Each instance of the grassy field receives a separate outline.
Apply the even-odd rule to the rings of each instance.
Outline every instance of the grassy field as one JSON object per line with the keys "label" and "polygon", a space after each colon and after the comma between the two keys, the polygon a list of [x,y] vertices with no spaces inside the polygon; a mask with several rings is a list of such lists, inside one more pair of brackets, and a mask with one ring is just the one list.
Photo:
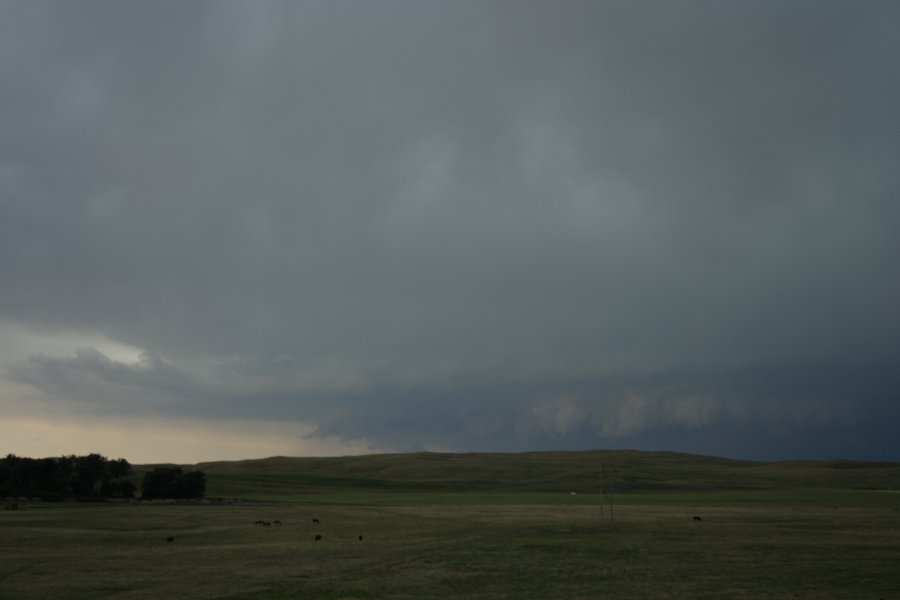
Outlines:
{"label": "grassy field", "polygon": [[614,467],[616,472],[615,490],[622,492],[646,492],[801,489],[900,489],[900,463],[837,461],[803,462],[755,462],[663,452],[611,451],[551,452],[515,454],[454,454],[426,453],[359,456],[335,458],[274,458],[259,460],[201,464],[197,466],[210,476],[208,495],[241,497],[262,500],[302,499],[321,492],[350,491],[419,492],[570,492],[590,492],[599,489],[598,473],[605,467]]}
{"label": "grassy field", "polygon": [[[641,485],[614,494],[615,518],[610,526],[608,508],[601,514],[601,497],[561,454],[451,457],[457,468],[423,469],[421,456],[361,457],[370,468],[332,458],[332,471],[310,459],[286,459],[205,465],[214,495],[242,496],[240,505],[33,504],[16,511],[0,511],[0,599],[21,600],[55,598],[79,599],[206,598],[245,600],[316,598],[900,598],[900,496],[895,464],[860,464],[857,482],[875,483],[874,490],[839,486],[854,469],[845,464],[832,468],[820,463],[770,463],[772,469],[794,473],[793,485],[762,485],[773,477],[763,463],[740,467],[762,472],[758,479],[744,475],[739,487],[730,486],[732,468],[701,457],[645,455],[641,471],[677,479],[678,463],[702,483],[692,487],[681,481],[672,489]],[[256,526],[255,520],[277,521],[282,525]],[[514,476],[503,479],[504,460]],[[841,470],[834,480],[822,475]],[[584,456],[570,456],[576,466]]]}

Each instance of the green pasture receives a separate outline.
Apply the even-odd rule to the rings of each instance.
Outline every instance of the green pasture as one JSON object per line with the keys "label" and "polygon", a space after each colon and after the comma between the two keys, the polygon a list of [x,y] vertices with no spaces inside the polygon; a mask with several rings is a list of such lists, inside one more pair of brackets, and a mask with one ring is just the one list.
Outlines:
{"label": "green pasture", "polygon": [[[612,491],[614,520],[593,477],[566,463],[561,453],[549,457],[531,456],[450,458],[455,468],[423,469],[427,456],[361,457],[361,462],[332,460],[330,467],[310,459],[278,459],[201,466],[209,475],[210,495],[242,500],[200,505],[26,503],[18,510],[0,511],[0,600],[202,598],[227,600],[393,598],[566,598],[743,598],[874,599],[900,598],[900,495],[894,464],[822,467],[822,463],[773,464],[791,483],[765,486],[774,477],[764,463],[737,467],[701,457],[680,457],[683,471],[701,482],[692,487],[681,481],[669,489],[637,483],[630,490]],[[647,464],[617,467],[618,478],[653,472],[662,480],[678,479],[678,460],[648,454]],[[257,520],[283,523],[259,527]]]}
{"label": "green pasture", "polygon": [[668,493],[675,491],[709,492],[820,489],[900,489],[900,463],[847,461],[765,462],[747,461],[663,452],[613,451],[549,452],[514,454],[461,454],[423,453],[322,458],[298,458],[274,457],[270,459],[200,464],[195,466],[209,475],[208,496],[240,497],[266,501],[301,500],[319,493],[438,493],[481,492],[536,493],[591,493],[600,489],[604,470],[614,478],[608,481],[616,492]]}
{"label": "green pasture", "polygon": [[[389,505],[386,497],[349,494],[338,502],[264,503],[218,506],[38,505],[0,514],[0,599],[197,598],[244,599],[301,598],[897,598],[900,590],[900,513],[885,504],[885,492],[857,492],[843,497],[848,506],[832,508],[776,494],[769,499],[789,501],[765,506],[751,494],[745,507],[729,496],[718,507],[709,495],[620,496],[610,525],[608,509],[600,513],[599,497],[490,495],[467,494],[434,496],[420,495]],[[277,520],[283,525],[257,526],[255,520]]]}

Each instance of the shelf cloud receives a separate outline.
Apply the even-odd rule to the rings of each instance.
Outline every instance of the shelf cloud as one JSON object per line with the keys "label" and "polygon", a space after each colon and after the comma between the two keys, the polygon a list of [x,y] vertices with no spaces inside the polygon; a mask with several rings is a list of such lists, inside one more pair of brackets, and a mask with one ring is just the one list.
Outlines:
{"label": "shelf cloud", "polygon": [[[900,458],[892,433],[900,426],[900,169],[899,7],[891,2],[506,2],[339,2],[31,2],[0,5],[0,411],[57,434],[0,451],[61,453],[70,432],[154,422],[218,432],[214,457],[185,444],[183,461],[222,458],[223,439],[234,438],[235,458],[272,451],[271,442],[248,446],[235,422],[277,435],[284,453],[420,450],[491,451],[632,447],[768,458]],[[107,453],[129,456],[127,436],[108,436]],[[155,461],[151,446],[132,451]]]}

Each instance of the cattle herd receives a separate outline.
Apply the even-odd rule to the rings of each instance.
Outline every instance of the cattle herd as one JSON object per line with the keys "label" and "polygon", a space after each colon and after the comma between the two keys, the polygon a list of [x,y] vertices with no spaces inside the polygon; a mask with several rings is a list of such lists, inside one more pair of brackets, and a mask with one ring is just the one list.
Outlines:
{"label": "cattle herd", "polygon": [[[254,526],[270,528],[274,526],[282,526],[282,521],[278,519],[269,521],[261,519],[254,521]],[[313,537],[314,541],[321,541],[323,538],[322,534],[317,534]],[[310,521],[314,525],[321,525],[319,518],[314,518]],[[357,536],[358,541],[362,542],[364,538],[363,534]],[[174,537],[168,537],[166,541],[170,543],[174,541]]]}
{"label": "cattle herd", "polygon": [[[254,522],[254,526],[270,527],[274,525],[279,526],[283,525],[281,521],[276,519],[272,521],[258,520]],[[314,541],[319,541],[323,540],[323,534],[318,533],[313,536]],[[317,526],[321,524],[319,518],[312,518],[311,521],[312,524]],[[363,534],[357,536],[358,541],[362,542],[364,538]]]}
{"label": "cattle herd", "polygon": [[257,526],[270,527],[274,524],[277,525],[281,525],[281,521],[279,520],[271,521],[258,520],[253,523]]}

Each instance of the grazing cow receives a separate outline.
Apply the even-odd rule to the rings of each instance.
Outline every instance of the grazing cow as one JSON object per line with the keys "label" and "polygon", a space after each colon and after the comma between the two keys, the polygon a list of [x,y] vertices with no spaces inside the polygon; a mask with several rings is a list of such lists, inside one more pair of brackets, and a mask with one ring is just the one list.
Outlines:
{"label": "grazing cow", "polygon": [[320,534],[316,534],[314,539],[315,541],[319,541],[323,538],[322,537]]}
{"label": "grazing cow", "polygon": [[264,523],[264,521],[260,520],[256,520],[254,524],[257,526],[262,526]]}
{"label": "grazing cow", "polygon": [[275,525],[282,525],[281,521],[279,520],[274,520],[273,523]]}
{"label": "grazing cow", "polygon": [[699,516],[694,516],[693,519],[693,521],[702,521],[702,518]]}
{"label": "grazing cow", "polygon": [[319,524],[320,522],[318,518],[313,518],[312,521],[313,524]]}
{"label": "grazing cow", "polygon": [[175,538],[170,536],[171,537],[167,537],[167,543],[171,543],[175,541]]}
{"label": "grazing cow", "polygon": [[363,536],[361,535],[358,536],[359,541],[363,541]]}

